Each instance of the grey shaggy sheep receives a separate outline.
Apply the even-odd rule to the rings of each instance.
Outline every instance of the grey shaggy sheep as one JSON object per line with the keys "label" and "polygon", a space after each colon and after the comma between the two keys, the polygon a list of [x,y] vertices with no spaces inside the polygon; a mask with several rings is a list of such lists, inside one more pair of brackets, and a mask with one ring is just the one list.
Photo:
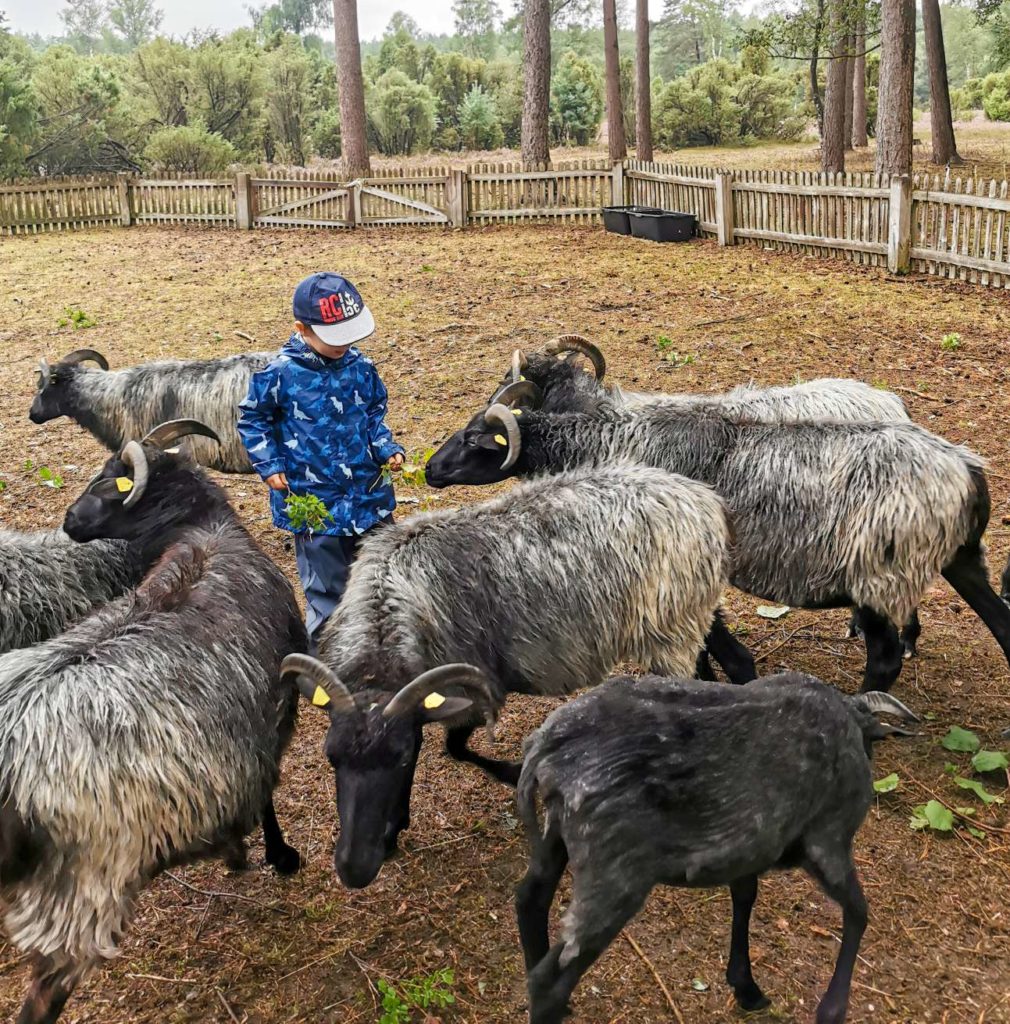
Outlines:
{"label": "grey shaggy sheep", "polygon": [[0,653],[34,644],[57,635],[98,606],[121,595],[136,585],[142,575],[143,567],[139,552],[123,542],[98,541],[87,544],[73,543],[62,530],[24,533],[0,529]]}
{"label": "grey shaggy sheep", "polygon": [[[502,393],[509,384],[525,379],[535,385],[543,396],[543,411],[592,411],[599,399],[609,400],[616,407],[631,411],[653,403],[674,403],[696,411],[712,410],[732,417],[744,417],[761,422],[796,422],[806,420],[830,419],[848,422],[877,421],[909,421],[909,415],[899,395],[850,379],[824,378],[789,386],[759,388],[752,385],[741,386],[722,394],[708,395],[679,393],[626,391],[617,385],[606,386],[603,382],[607,362],[598,347],[579,335],[567,334],[554,339],[537,352],[527,354],[517,350],[513,354],[511,367],[488,404],[500,401]],[[582,355],[594,366],[594,374],[585,373],[577,363]]]}
{"label": "grey shaggy sheep", "polygon": [[[104,355],[88,348],[70,354],[55,364],[40,361],[38,390],[28,415],[32,422],[40,424],[61,416],[69,416],[110,450],[118,452],[127,440],[145,436],[161,422],[191,417],[209,425],[221,440],[219,445],[201,437],[188,438],[183,445],[199,464],[226,473],[252,473],[252,468],[236,428],[239,402],[245,397],[252,374],[263,368],[275,354],[268,352],[247,353],[206,360],[166,360],[118,370],[109,370]],[[99,369],[85,367],[84,362],[97,362]]]}
{"label": "grey shaggy sheep", "polygon": [[708,483],[727,501],[735,529],[733,584],[750,593],[796,607],[856,607],[869,653],[863,687],[869,690],[887,690],[901,671],[901,648],[895,627],[907,622],[935,577],[941,573],[987,624],[1010,661],[1010,609],[993,593],[986,572],[982,537],[990,515],[990,500],[981,458],[910,423],[877,424],[828,422],[756,423],[707,410],[701,413],[671,404],[654,404],[629,412],[601,402],[597,414],[514,411],[496,404],[444,443],[425,468],[429,485],[477,484],[629,458]]}
{"label": "grey shaggy sheep", "polygon": [[[848,697],[812,677],[787,672],[733,688],[659,677],[614,679],[554,711],[528,740],[517,800],[531,850],[530,868],[517,891],[516,909],[527,970],[531,1024],[558,1024],[568,1013],[568,1001],[579,979],[638,911],[655,885],[689,887],[729,885],[734,908],[727,978],[743,1011],[763,1009],[769,1002],[753,979],[749,951],[749,922],[760,875],[773,868],[803,867],[843,909],[843,934],[834,975],[817,1012],[817,1024],[841,1024],[846,1014],[851,976],[868,915],[852,855],[852,842],[873,800],[870,761],[873,743],[891,734],[908,735],[903,728],[880,724],[875,712],[916,720],[904,705],[883,693]],[[573,895],[563,916],[561,940],[550,947],[547,915],[566,864],[571,863]],[[543,807],[543,825],[538,821],[537,796]]]}
{"label": "grey shaggy sheep", "polygon": [[[375,532],[363,544],[341,604],[323,633],[318,661],[297,663],[304,694],[311,699],[317,685],[330,694],[330,727],[325,749],[336,774],[341,829],[335,864],[344,883],[358,888],[372,882],[409,819],[409,795],[424,721],[446,721],[449,755],[477,764],[502,781],[515,783],[519,767],[479,756],[466,746],[481,713],[495,715],[511,692],[559,695],[599,683],[618,662],[625,660],[689,676],[724,587],[731,535],[722,503],[706,486],[642,466],[610,466],[537,479],[490,501],[455,512],[419,515]],[[431,692],[417,678],[448,663],[463,667],[456,675],[470,680],[463,706],[420,704]]]}
{"label": "grey shaggy sheep", "polygon": [[135,592],[110,603],[54,639],[0,656],[0,883],[4,892],[3,921],[11,943],[32,955],[36,973],[19,1024],[52,1024],[78,982],[103,959],[115,956],[142,886],[166,867],[221,854],[237,867],[244,859],[243,837],[262,819],[268,862],[284,873],[298,869],[298,854],[284,843],[271,803],[281,757],[295,723],[297,693],[278,680],[282,658],[305,649],[306,636],[290,584],[254,543],[234,515],[222,491],[185,458],[156,448],[178,439],[178,429],[142,445],[131,441],[69,509],[64,529],[80,542],[110,535],[134,542],[156,561]]}

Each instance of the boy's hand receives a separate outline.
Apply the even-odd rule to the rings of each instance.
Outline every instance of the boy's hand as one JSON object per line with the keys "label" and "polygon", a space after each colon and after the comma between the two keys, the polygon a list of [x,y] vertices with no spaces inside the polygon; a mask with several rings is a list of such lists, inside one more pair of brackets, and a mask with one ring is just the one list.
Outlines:
{"label": "boy's hand", "polygon": [[401,453],[395,453],[388,461],[387,465],[391,471],[397,471],[401,470],[404,464],[404,455]]}
{"label": "boy's hand", "polygon": [[289,487],[285,473],[281,472],[270,476],[265,480],[266,484],[272,489],[278,491],[287,491]]}

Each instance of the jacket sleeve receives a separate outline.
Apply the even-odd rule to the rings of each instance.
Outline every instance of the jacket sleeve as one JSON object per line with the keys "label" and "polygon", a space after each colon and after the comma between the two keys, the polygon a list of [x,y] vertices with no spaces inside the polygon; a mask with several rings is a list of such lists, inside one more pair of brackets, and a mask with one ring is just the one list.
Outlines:
{"label": "jacket sleeve", "polygon": [[371,401],[367,409],[369,442],[378,461],[384,463],[397,453],[403,454],[405,449],[395,441],[391,431],[385,422],[387,407],[387,391],[378,374],[373,367],[374,383]]}
{"label": "jacket sleeve", "polygon": [[255,470],[264,480],[273,475],[285,471],[285,460],[278,444],[275,427],[283,409],[279,403],[281,384],[279,371],[272,365],[252,375],[247,396],[239,405],[238,432]]}

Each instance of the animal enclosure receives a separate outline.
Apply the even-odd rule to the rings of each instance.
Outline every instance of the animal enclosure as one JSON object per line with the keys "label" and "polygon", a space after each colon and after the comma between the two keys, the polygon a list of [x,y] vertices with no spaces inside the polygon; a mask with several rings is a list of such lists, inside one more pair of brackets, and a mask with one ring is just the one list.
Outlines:
{"label": "animal enclosure", "polygon": [[[851,376],[898,392],[917,423],[980,452],[989,462],[994,507],[987,539],[994,579],[1010,551],[1010,413],[1004,341],[1010,332],[1010,297],[940,279],[890,279],[881,269],[699,239],[680,247],[633,244],[589,226],[561,223],[446,231],[404,227],[325,233],[297,230],[208,231],[165,225],[0,239],[4,407],[0,428],[0,505],[6,527],[52,528],[108,454],[65,418],[39,427],[27,422],[38,362],[87,345],[106,353],[114,369],[157,358],[203,358],[272,347],[288,336],[292,285],[324,264],[348,273],[376,315],[379,331],[362,346],[376,361],[390,392],[390,423],[413,463],[467,419],[503,377],[513,347],[531,349],[565,330],[586,334],[607,353],[609,378],[629,389],[717,392],[750,381],[781,385],[825,375]],[[333,872],[334,788],[321,749],[324,724],[303,711],[277,794],[278,814],[306,866],[290,880],[274,876],[254,844],[249,874],[229,874],[218,861],[172,872],[145,891],[122,957],[81,988],[66,1017],[81,1024],[378,1022],[381,980],[396,988],[450,968],[454,1004],[431,1014],[447,1024],[514,1024],[526,1003],[521,962],[511,894],[524,869],[525,845],[512,796],[472,769],[446,761],[434,728],[424,743],[404,850],[362,893],[342,890]],[[987,749],[1007,749],[997,734],[1010,723],[1010,679],[997,645],[942,580],[922,606],[920,656],[906,665],[893,693],[924,717],[924,737],[878,748],[874,778],[898,775],[898,787],[878,797],[854,849],[872,915],[856,970],[849,1021],[855,1024],[991,1024],[1010,1020],[1006,978],[1010,954],[1010,818],[1005,805],[985,806],[944,771],[948,762],[970,775],[970,756],[939,745],[952,724],[975,731]],[[739,1022],[722,978],[729,939],[729,898],[724,890],[658,891],[584,981],[575,1008],[586,1024]],[[763,881],[751,931],[755,967],[778,1015],[752,1018],[808,1024],[837,949],[840,916],[811,882],[793,873]],[[762,675],[794,667],[853,692],[864,654],[859,640],[844,640],[847,612],[791,612],[776,621],[757,614],[761,602],[728,590],[728,619],[754,652]],[[255,537],[294,581],[293,555],[270,525],[265,488],[253,477],[217,477]],[[506,709],[491,756],[512,757],[556,701],[517,697]],[[934,796],[953,807],[969,807],[981,835],[912,830],[912,811]],[[402,482],[400,515],[487,499],[487,491],[460,488],[438,493]],[[0,951],[0,1019],[11,1019],[23,995],[27,967],[8,946]],[[1005,779],[990,775],[984,781],[993,794],[1007,796]],[[293,187],[273,205],[300,199]]]}

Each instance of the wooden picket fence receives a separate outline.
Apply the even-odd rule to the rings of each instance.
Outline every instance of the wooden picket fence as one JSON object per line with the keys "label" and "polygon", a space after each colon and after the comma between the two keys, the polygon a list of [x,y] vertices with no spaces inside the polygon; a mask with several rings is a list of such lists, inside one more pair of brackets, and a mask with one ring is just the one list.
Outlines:
{"label": "wooden picket fence", "polygon": [[198,224],[229,228],[356,228],[418,226],[457,227],[540,222],[595,223],[606,205],[642,205],[694,213],[700,234],[715,236],[721,245],[743,244],[843,259],[902,272],[910,270],[995,287],[1010,287],[1010,200],[1007,182],[922,177],[893,179],[871,174],[827,174],[775,171],[741,171],[632,160],[616,163],[586,160],[532,168],[512,163],[480,163],[464,169],[448,167],[386,168],[358,181],[344,181],[336,173],[294,168],[257,177],[246,173],[213,181],[174,176],[145,179],[122,176],[86,179],[54,179],[0,187],[0,236],[138,223]]}

